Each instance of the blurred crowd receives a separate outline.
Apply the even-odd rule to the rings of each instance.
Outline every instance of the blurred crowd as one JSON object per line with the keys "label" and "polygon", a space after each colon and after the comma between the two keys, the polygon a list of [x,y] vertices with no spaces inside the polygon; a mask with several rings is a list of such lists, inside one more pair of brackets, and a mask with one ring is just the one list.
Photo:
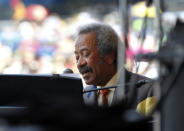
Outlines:
{"label": "blurred crowd", "polygon": [[[25,20],[17,21],[13,20],[0,21],[0,73],[7,74],[26,74],[45,73],[49,73],[60,74],[63,70],[67,68],[71,68],[75,72],[77,72],[76,65],[75,66],[74,47],[75,34],[79,25],[86,23],[95,22],[100,21],[93,17],[87,12],[82,12],[66,18],[62,18],[57,13],[50,14],[42,21]],[[108,18],[111,17],[117,17],[117,13],[111,12],[113,13],[107,15],[103,17],[103,22],[107,22],[113,26],[117,29],[119,29],[117,25],[118,25],[117,21],[111,21],[118,18]]]}
{"label": "blurred crowd", "polygon": [[[72,15],[64,17],[56,13],[49,13],[43,17],[37,17],[41,16],[40,12],[35,13],[36,20],[32,20],[33,15],[27,14],[27,19],[22,19],[20,12],[25,9],[19,7],[15,12],[11,20],[0,20],[0,73],[5,74],[45,74],[61,74],[66,68],[70,68],[76,73],[78,73],[75,63],[74,48],[75,34],[78,27],[84,24],[95,22],[102,22],[113,27],[118,34],[123,40],[122,36],[121,25],[121,20],[117,10],[112,10],[104,15],[98,14],[93,14],[86,11],[82,11]],[[158,47],[154,37],[153,22],[153,14],[150,15],[147,22],[146,36],[141,39],[141,34],[144,16],[138,16],[135,14],[139,8],[144,9],[141,7],[138,8],[137,6],[132,8],[131,17],[132,19],[128,20],[129,22],[128,46],[126,52],[126,65],[127,69],[149,77],[153,78],[158,76],[155,63],[145,62],[141,62],[135,63],[134,56],[139,53],[147,53],[157,51]]]}

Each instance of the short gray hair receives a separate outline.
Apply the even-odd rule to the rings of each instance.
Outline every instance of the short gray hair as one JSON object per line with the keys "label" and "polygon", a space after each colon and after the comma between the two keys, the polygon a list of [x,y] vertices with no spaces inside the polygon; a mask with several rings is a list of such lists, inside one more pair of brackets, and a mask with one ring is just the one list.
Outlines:
{"label": "short gray hair", "polygon": [[117,51],[119,39],[117,34],[114,30],[113,28],[108,25],[103,24],[99,23],[91,23],[93,24],[89,24],[79,27],[78,32],[77,36],[78,35],[94,32],[92,33],[95,33],[96,37],[96,39],[97,47],[101,56],[103,56],[109,53],[114,52],[115,52],[115,55],[117,55]]}

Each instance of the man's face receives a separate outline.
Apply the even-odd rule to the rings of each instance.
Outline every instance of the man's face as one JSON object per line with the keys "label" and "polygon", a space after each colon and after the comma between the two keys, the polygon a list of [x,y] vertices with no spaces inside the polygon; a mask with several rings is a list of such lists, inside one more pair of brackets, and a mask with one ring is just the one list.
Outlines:
{"label": "man's face", "polygon": [[96,37],[94,33],[89,33],[85,34],[81,34],[76,41],[75,49],[75,53],[77,66],[78,69],[84,79],[86,83],[87,84],[92,85],[99,85],[103,83],[103,78],[104,80],[106,69],[105,71],[107,65],[105,64],[104,60],[100,55],[96,45]]}

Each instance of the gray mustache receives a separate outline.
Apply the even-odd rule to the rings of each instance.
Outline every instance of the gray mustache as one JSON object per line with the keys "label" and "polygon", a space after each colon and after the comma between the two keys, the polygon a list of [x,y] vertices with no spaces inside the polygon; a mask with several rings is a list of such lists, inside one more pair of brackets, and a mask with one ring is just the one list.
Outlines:
{"label": "gray mustache", "polygon": [[93,72],[92,68],[87,66],[83,66],[85,67],[81,67],[80,66],[79,71],[81,74],[88,72]]}

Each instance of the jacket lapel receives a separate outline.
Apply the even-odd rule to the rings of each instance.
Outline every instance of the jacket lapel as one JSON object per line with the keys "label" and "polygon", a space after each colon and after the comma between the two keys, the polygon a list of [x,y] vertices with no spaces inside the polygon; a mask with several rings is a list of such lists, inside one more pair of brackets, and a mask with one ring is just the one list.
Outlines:
{"label": "jacket lapel", "polygon": [[[124,86],[117,86],[117,87],[114,92],[112,103],[111,105],[114,106],[114,105],[118,105],[123,103],[123,100],[125,100],[125,96],[126,90],[125,91]],[[122,80],[119,78],[124,78],[125,76],[125,82],[124,83],[128,83],[131,77],[131,73],[126,70],[126,69],[122,69],[120,72],[120,77],[119,77],[117,85],[122,85],[123,83],[119,82]],[[124,70],[124,74],[122,71]]]}

